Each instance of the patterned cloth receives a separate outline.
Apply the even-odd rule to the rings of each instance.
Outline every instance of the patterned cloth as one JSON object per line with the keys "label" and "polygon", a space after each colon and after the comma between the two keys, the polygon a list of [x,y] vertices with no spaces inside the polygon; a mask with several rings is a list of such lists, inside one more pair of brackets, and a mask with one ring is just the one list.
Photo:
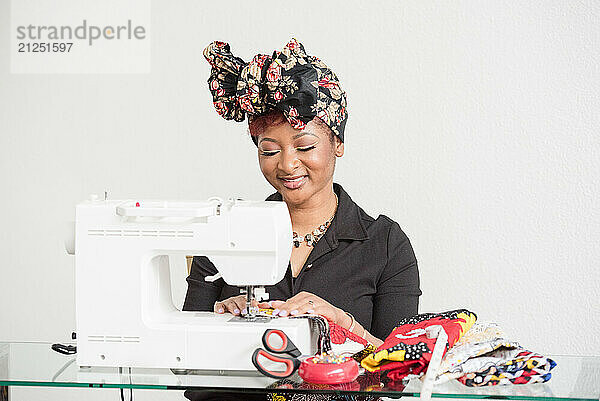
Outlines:
{"label": "patterned cloth", "polygon": [[512,349],[520,347],[519,343],[509,340],[506,335],[497,324],[485,322],[476,322],[459,340],[446,354],[441,362],[436,380],[436,384],[440,384],[461,377],[466,373],[465,368],[470,365],[464,363],[469,360],[491,352],[501,348],[507,348]]}
{"label": "patterned cloth", "polygon": [[517,342],[510,340],[497,324],[476,322],[471,328],[446,354],[440,365],[436,385],[455,379],[468,386],[485,386],[501,384],[516,384],[542,382],[549,380],[551,376],[550,371],[556,364],[550,359],[523,349]]}
{"label": "patterned cloth", "polygon": [[294,128],[300,130],[316,116],[320,119],[343,141],[345,125],[348,117],[346,95],[340,86],[337,76],[317,57],[307,55],[302,44],[295,39],[291,39],[281,52],[276,51],[271,55],[258,54],[248,63],[231,53],[229,44],[217,40],[204,49],[204,56],[212,67],[208,84],[213,97],[213,103],[218,113],[227,120],[244,121],[246,112],[251,117],[262,115],[273,109],[279,109]]}
{"label": "patterned cloth", "polygon": [[441,325],[448,335],[448,345],[446,350],[454,345],[460,338],[476,321],[476,314],[465,309],[460,309],[436,314],[430,313],[422,314],[401,320],[384,342],[376,351],[362,360],[361,365],[369,371],[387,371],[387,376],[393,381],[399,381],[410,375],[419,375],[425,372],[432,355],[436,340],[435,338],[427,338],[425,329],[430,326]]}
{"label": "patterned cloth", "polygon": [[473,387],[512,384],[541,383],[548,381],[552,377],[550,372],[557,364],[551,359],[521,348],[515,349],[499,349],[485,356],[471,359],[464,363],[464,371],[469,372],[457,379],[462,383],[468,386]]}
{"label": "patterned cloth", "polygon": [[[353,382],[335,385],[319,384],[315,384],[286,379],[279,380],[268,387],[270,389],[286,390],[293,389],[336,391],[351,391],[355,392],[362,391],[376,391],[380,389],[379,383],[380,381],[378,374],[361,375]],[[267,401],[375,401],[380,399],[376,394],[370,395],[342,394],[338,395],[329,393],[320,393],[315,392],[307,393],[295,393],[276,392],[267,394]]]}

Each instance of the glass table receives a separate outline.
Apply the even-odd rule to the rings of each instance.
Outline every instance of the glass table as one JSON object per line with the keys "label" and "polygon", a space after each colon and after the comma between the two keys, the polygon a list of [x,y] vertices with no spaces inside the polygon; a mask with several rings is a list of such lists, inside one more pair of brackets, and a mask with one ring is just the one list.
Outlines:
{"label": "glass table", "polygon": [[[78,368],[74,355],[63,355],[51,350],[51,343],[0,343],[0,401],[8,400],[7,386],[33,386],[176,390],[220,391],[245,393],[305,393],[366,395],[395,398],[420,396],[421,380],[411,380],[404,386],[392,387],[382,383],[378,374],[363,374],[354,382],[336,386],[306,384],[296,375],[284,380],[277,380],[252,372],[234,374],[226,371],[200,371],[174,372],[168,369],[108,368]],[[552,371],[552,379],[546,383],[475,388],[453,381],[434,387],[432,397],[439,398],[534,400],[600,400],[600,356],[551,356],[558,364]]]}

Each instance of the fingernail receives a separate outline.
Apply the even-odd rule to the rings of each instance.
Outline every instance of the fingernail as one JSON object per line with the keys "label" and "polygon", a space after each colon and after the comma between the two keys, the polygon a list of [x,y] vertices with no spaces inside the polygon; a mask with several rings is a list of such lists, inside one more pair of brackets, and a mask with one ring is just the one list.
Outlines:
{"label": "fingernail", "polygon": [[280,311],[279,309],[274,309],[272,315],[277,316]]}
{"label": "fingernail", "polygon": [[221,308],[219,308],[217,312],[219,313],[223,313],[225,311]]}
{"label": "fingernail", "polygon": [[284,310],[280,312],[279,315],[280,316],[284,317],[288,315],[288,312],[285,310]]}
{"label": "fingernail", "polygon": [[268,305],[271,309],[273,307],[272,302],[273,301],[269,301],[268,304]]}
{"label": "fingernail", "polygon": [[234,314],[236,314],[236,315],[240,313],[239,308],[238,310],[237,308],[233,310]]}
{"label": "fingernail", "polygon": [[289,313],[292,315],[294,315],[298,314],[298,310],[293,310]]}
{"label": "fingernail", "polygon": [[307,311],[307,314],[313,314],[316,312],[312,309],[311,309]]}
{"label": "fingernail", "polygon": [[248,314],[247,313],[247,309],[245,308],[241,311],[242,315]]}

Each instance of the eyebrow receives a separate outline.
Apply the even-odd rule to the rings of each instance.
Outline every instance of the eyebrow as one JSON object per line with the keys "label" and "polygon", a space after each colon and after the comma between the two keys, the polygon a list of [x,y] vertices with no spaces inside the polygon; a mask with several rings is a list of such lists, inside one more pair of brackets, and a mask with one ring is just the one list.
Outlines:
{"label": "eyebrow", "polygon": [[271,142],[276,143],[276,140],[266,137],[268,138],[264,138],[259,141],[259,144],[263,142],[263,141],[267,141]]}
{"label": "eyebrow", "polygon": [[297,139],[298,138],[306,135],[310,135],[315,137],[318,138],[318,136],[314,134],[308,132],[302,131],[299,133],[294,135],[293,138],[293,139]]}

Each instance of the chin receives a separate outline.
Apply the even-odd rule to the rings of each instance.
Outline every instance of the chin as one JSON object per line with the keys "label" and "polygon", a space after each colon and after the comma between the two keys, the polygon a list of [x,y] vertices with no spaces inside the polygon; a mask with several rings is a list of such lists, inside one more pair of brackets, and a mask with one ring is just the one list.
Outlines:
{"label": "chin", "polygon": [[281,186],[278,190],[282,195],[285,201],[297,205],[299,205],[305,202],[311,198],[312,193],[309,188],[305,186],[295,189],[291,189],[284,187],[286,186]]}

